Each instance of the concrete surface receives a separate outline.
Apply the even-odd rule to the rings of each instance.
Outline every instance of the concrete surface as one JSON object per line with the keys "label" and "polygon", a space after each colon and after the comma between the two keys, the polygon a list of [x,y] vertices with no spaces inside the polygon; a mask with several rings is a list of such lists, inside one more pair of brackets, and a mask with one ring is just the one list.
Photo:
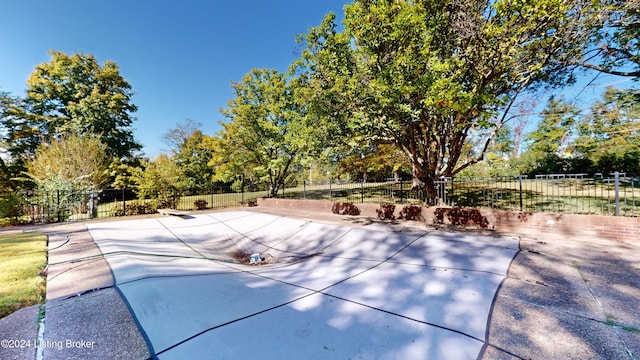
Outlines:
{"label": "concrete surface", "polygon": [[38,324],[39,304],[21,309],[1,319],[0,320],[0,341],[4,341],[0,347],[0,359],[7,360],[13,360],[34,359],[36,355],[35,340],[38,334]]}
{"label": "concrete surface", "polygon": [[[488,343],[507,349],[519,358],[530,359],[638,359],[640,352],[640,244],[636,242],[565,236],[549,236],[543,233],[531,234],[521,240],[522,250],[516,257],[509,271],[509,275],[498,294],[490,322]],[[484,357],[488,359],[512,359],[489,348]]]}
{"label": "concrete surface", "polygon": [[[490,310],[486,333],[476,340],[477,324],[451,336],[434,322],[439,321],[455,330],[454,318],[437,319],[427,310],[439,306],[419,303],[421,295],[443,292],[439,284],[411,293],[405,301],[404,287],[416,289],[427,280],[449,284],[449,276],[462,280],[469,275],[459,265],[467,250],[474,252],[473,233],[454,228],[438,233],[420,223],[395,224],[364,217],[340,216],[308,211],[252,208],[252,211],[282,215],[300,222],[276,223],[267,234],[257,229],[246,232],[247,237],[235,237],[233,229],[218,227],[218,231],[236,240],[215,242],[202,233],[177,225],[185,219],[167,217],[162,221],[176,222],[168,228],[180,237],[193,238],[192,249],[174,248],[175,242],[154,238],[150,243],[111,243],[112,250],[132,246],[124,252],[107,254],[116,267],[130,267],[130,271],[120,271],[119,288],[131,298],[148,297],[148,291],[167,298],[144,310],[149,314],[135,318],[175,317],[174,309],[187,315],[153,341],[167,348],[152,348],[162,358],[231,358],[242,357],[285,358],[307,351],[305,358],[338,358],[349,349],[363,358],[445,358],[473,358],[474,342],[480,343],[477,356],[483,359],[639,359],[640,353],[640,247],[638,241],[613,241],[569,232],[565,234],[482,232],[480,239],[504,240],[499,235],[519,238],[522,250],[516,254]],[[60,244],[54,236],[68,233],[74,247],[59,252],[62,263],[50,267],[45,338],[50,340],[47,358],[147,358],[150,353],[126,303],[115,288],[108,264],[100,258],[83,223],[21,228],[51,234],[50,249]],[[304,258],[286,240],[290,237],[305,241],[305,229],[332,230],[335,237],[343,226],[385,231],[396,235],[382,246],[391,253],[383,260],[368,248],[358,250],[345,246],[348,256],[320,255]],[[227,266],[229,258],[215,252],[237,243],[237,250],[252,250],[246,245],[260,236],[270,246],[283,250],[278,254],[280,261],[264,266]],[[30,307],[0,319],[0,338],[32,339],[37,333],[37,307]],[[179,304],[167,309],[172,295],[194,286],[209,301],[202,305],[208,316],[198,316]],[[180,259],[131,253],[154,244],[153,252],[180,251],[181,256],[201,252],[219,262],[215,269],[200,255]],[[449,255],[418,258],[408,251],[425,239],[413,237],[425,233],[438,236],[423,249]],[[92,348],[51,351],[59,338],[96,343]],[[31,359],[35,352],[0,348],[1,359]],[[497,276],[491,261],[476,261],[474,272]],[[326,263],[338,270],[319,272],[315,278],[304,277]],[[467,239],[454,248],[459,254],[441,247],[459,237]],[[309,244],[307,250],[321,245],[328,252],[339,243],[326,242]],[[251,296],[260,306],[238,312]],[[209,220],[195,215],[189,221],[206,227]],[[448,269],[425,266],[425,261],[437,261]],[[348,279],[340,283],[335,273],[347,270]],[[443,354],[443,346],[432,347],[433,342],[449,342],[448,351]],[[49,262],[56,263],[56,253],[52,251]],[[174,282],[177,269],[183,282]],[[459,286],[479,291],[461,281]],[[486,288],[475,297],[485,298]],[[210,214],[221,221],[218,211]],[[411,246],[393,253],[409,242]],[[105,222],[90,222],[89,227]]]}
{"label": "concrete surface", "polygon": [[128,308],[119,293],[113,286],[113,278],[109,267],[98,248],[82,223],[70,223],[42,226],[26,226],[23,231],[38,231],[48,235],[47,298],[45,306],[45,319],[41,329],[42,336],[38,338],[38,306],[25,309],[26,315],[16,320],[13,314],[0,320],[0,338],[22,339],[30,341],[33,350],[26,353],[11,349],[0,349],[0,359],[35,359],[38,349],[42,359],[146,359],[149,355],[147,346]]}
{"label": "concrete surface", "polygon": [[[152,352],[162,359],[191,357],[195,354],[218,354],[223,358],[247,358],[259,351],[262,357],[276,359],[287,357],[310,358],[453,358],[476,359],[484,344],[487,322],[496,290],[506,275],[509,264],[519,249],[517,240],[469,234],[452,234],[424,229],[397,231],[380,224],[360,227],[341,226],[244,211],[229,211],[183,217],[165,217],[123,222],[87,224],[89,232],[106,257],[115,276],[117,285],[124,295],[149,342]],[[269,263],[259,266],[236,263],[233,253],[261,254]]]}

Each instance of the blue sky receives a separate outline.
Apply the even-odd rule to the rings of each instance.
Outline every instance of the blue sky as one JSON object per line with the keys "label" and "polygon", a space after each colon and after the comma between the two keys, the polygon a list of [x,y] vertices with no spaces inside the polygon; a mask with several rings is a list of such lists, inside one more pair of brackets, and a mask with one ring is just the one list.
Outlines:
{"label": "blue sky", "polygon": [[273,68],[283,71],[298,57],[299,52],[294,37],[319,24],[326,13],[335,12],[341,18],[345,0],[261,0],[230,1],[216,0],[185,0],[181,1],[147,0],[112,0],[108,1],[88,0],[22,0],[3,2],[0,12],[0,90],[22,96],[26,87],[26,81],[36,65],[50,60],[47,50],[54,49],[70,54],[77,52],[94,55],[98,61],[112,60],[119,64],[121,74],[131,85],[134,92],[133,103],[139,107],[134,125],[136,139],[143,144],[146,155],[156,157],[166,146],[159,140],[165,132],[187,118],[201,122],[204,133],[213,134],[219,130],[218,122],[224,118],[218,112],[233,95],[230,85],[232,80],[238,80],[253,68]]}

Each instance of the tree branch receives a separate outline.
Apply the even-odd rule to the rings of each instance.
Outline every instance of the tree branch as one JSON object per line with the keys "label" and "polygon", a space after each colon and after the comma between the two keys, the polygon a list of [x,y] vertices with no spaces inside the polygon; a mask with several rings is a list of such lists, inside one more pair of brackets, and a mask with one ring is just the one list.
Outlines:
{"label": "tree branch", "polygon": [[620,71],[611,69],[601,66],[593,64],[576,61],[572,61],[568,64],[575,65],[599,71],[605,73],[618,76],[631,77],[640,77],[640,70],[630,71]]}

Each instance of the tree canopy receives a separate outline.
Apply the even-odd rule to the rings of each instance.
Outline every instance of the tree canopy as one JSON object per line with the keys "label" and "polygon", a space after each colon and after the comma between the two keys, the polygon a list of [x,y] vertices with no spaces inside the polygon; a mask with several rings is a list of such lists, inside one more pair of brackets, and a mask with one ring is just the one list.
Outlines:
{"label": "tree canopy", "polygon": [[576,132],[578,136],[575,142],[576,155],[588,159],[599,172],[609,173],[614,171],[629,172],[640,172],[640,93],[636,91],[625,91],[614,88],[608,88],[602,96],[601,100],[594,103],[589,114],[578,121]]}
{"label": "tree canopy", "polygon": [[110,157],[123,158],[132,156],[133,152],[141,149],[141,145],[135,142],[131,126],[134,120],[133,113],[138,109],[131,101],[132,92],[130,84],[120,75],[118,65],[112,61],[107,61],[102,65],[98,64],[94,56],[76,53],[70,56],[58,51],[50,51],[51,60],[37,66],[27,81],[26,96],[13,102],[4,113],[3,124],[7,131],[6,142],[9,151],[14,158],[32,157],[36,148],[41,142],[51,143],[64,134],[72,132],[83,133],[89,132],[99,134],[107,147],[107,153]]}
{"label": "tree canopy", "polygon": [[567,59],[566,63],[615,75],[640,78],[640,0],[578,0],[581,5],[580,11],[576,13],[571,38],[577,51],[573,57]]}
{"label": "tree canopy", "polygon": [[[424,184],[431,195],[435,196],[434,183],[440,176],[451,176],[482,159],[492,137],[503,122],[498,115],[504,112],[521,92],[534,86],[570,81],[569,71],[557,61],[557,56],[564,54],[566,43],[559,37],[548,35],[562,32],[567,22],[571,4],[562,0],[524,1],[442,1],[422,0],[418,1],[359,1],[345,6],[344,30],[339,31],[333,14],[326,17],[320,26],[314,28],[302,39],[306,47],[298,71],[313,95],[311,109],[332,126],[352,139],[382,139],[391,141],[409,157],[413,168],[414,185]],[[466,147],[469,136],[483,135],[486,139],[480,147]]]}
{"label": "tree canopy", "polygon": [[108,179],[108,162],[106,145],[101,140],[99,135],[90,133],[84,134],[70,133],[55,139],[51,144],[40,144],[33,158],[29,159],[27,163],[27,174],[36,184],[40,190],[50,191],[61,190],[98,190]]}
{"label": "tree canopy", "polygon": [[304,110],[297,106],[294,100],[294,90],[286,75],[271,69],[254,69],[243,77],[242,81],[232,84],[235,96],[221,112],[229,121],[222,123],[223,129],[211,142],[210,147],[213,152],[210,164],[215,170],[216,180],[229,181],[240,175],[250,178],[265,180],[269,185],[269,191],[272,196],[276,194],[300,159],[308,150],[308,127],[305,121]]}

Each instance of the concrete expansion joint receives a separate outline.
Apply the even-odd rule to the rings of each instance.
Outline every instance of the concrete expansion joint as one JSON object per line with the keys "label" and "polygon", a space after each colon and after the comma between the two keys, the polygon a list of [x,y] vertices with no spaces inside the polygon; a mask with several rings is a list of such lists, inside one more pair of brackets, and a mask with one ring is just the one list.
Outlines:
{"label": "concrete expansion joint", "polygon": [[111,286],[107,286],[90,289],[74,294],[68,296],[63,298],[62,300],[67,300],[79,297],[85,295],[94,293],[105,289],[113,288],[116,286],[112,285]]}
{"label": "concrete expansion joint", "polygon": [[589,281],[583,273],[582,273],[580,264],[574,260],[572,263],[581,277],[585,285],[591,294],[598,306],[598,308],[603,316],[607,319],[603,324],[611,326],[614,332],[628,354],[632,360],[636,359],[628,346],[625,341],[621,333],[620,334],[620,329],[626,329],[629,327],[625,327],[611,321],[604,308],[604,307],[595,292],[589,284]]}

